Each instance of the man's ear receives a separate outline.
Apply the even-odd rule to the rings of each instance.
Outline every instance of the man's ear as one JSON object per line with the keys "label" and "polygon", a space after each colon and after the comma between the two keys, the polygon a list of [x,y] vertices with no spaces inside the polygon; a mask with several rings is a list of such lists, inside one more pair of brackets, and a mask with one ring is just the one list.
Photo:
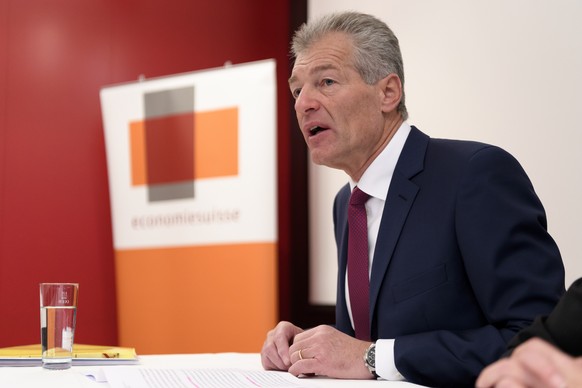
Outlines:
{"label": "man's ear", "polygon": [[402,83],[399,77],[395,73],[391,73],[384,78],[379,81],[382,93],[382,101],[381,103],[382,111],[386,113],[391,112],[396,110],[402,98]]}

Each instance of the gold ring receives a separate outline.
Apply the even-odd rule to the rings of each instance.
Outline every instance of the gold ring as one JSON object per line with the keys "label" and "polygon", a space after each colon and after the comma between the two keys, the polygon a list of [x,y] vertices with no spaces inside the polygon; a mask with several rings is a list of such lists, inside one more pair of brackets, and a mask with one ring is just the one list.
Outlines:
{"label": "gold ring", "polygon": [[303,360],[302,352],[301,348],[298,352],[299,356],[299,360]]}

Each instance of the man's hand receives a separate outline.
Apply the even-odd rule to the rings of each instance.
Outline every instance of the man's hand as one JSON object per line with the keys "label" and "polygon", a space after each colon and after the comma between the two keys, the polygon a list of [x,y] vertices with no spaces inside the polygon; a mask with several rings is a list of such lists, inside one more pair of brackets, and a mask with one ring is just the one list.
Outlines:
{"label": "man's hand", "polygon": [[516,348],[510,357],[498,361],[484,369],[475,385],[482,388],[497,387],[549,387],[555,388],[574,387],[582,387],[582,357],[573,358],[538,338],[533,338]]}
{"label": "man's hand", "polygon": [[295,336],[304,330],[288,322],[282,321],[272,330],[268,332],[265,342],[261,351],[261,359],[264,370],[278,370],[287,371],[291,364],[289,353],[289,347]]}
{"label": "man's hand", "polygon": [[370,343],[356,339],[329,326],[322,325],[296,335],[289,351],[291,366],[287,370],[295,376],[304,375],[322,375],[334,378],[365,379],[369,379],[373,377],[365,365],[363,358],[364,354]]}

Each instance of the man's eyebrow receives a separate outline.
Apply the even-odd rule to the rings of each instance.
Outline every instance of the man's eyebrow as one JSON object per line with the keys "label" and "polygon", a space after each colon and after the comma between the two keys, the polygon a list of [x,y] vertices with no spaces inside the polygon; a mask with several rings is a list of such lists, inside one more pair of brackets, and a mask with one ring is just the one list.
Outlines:
{"label": "man's eyebrow", "polygon": [[[332,64],[324,64],[316,66],[309,71],[309,74],[313,74],[332,69],[330,70],[338,69],[338,67]],[[297,81],[297,76],[293,75],[288,79],[288,83],[290,84]]]}

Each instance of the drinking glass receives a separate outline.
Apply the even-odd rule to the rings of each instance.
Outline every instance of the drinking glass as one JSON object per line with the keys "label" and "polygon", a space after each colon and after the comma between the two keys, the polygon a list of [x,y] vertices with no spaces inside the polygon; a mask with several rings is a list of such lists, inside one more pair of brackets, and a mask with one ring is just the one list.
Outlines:
{"label": "drinking glass", "polygon": [[40,310],[41,332],[42,360],[42,366],[47,369],[67,369],[71,367],[72,363],[72,355],[75,329],[79,283],[40,283]]}

